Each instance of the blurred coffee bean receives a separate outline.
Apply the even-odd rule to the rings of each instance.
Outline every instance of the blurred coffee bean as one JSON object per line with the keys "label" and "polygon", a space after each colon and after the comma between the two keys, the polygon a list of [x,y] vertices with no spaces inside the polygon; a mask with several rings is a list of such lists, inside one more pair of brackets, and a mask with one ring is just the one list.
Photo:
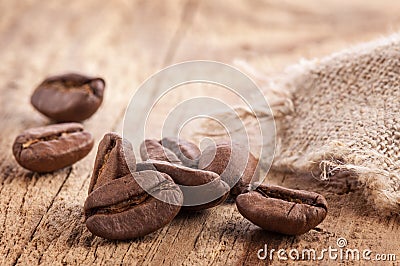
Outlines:
{"label": "blurred coffee bean", "polygon": [[105,81],[101,78],[96,77],[96,78],[89,77],[78,74],[71,73],[47,78],[36,88],[31,98],[31,104],[40,112],[46,116],[58,122],[80,122],[90,117],[95,113],[102,103],[105,86]]}

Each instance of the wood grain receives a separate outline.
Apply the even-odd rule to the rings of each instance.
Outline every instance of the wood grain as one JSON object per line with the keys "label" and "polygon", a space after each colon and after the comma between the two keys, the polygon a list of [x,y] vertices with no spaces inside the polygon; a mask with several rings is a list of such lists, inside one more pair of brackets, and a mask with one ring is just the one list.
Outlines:
{"label": "wood grain", "polygon": [[[268,178],[272,182],[290,187],[314,190],[325,195],[330,205],[329,214],[325,221],[317,228],[302,236],[290,237],[262,231],[241,217],[233,203],[225,203],[217,208],[192,214],[181,214],[168,226],[148,236],[130,241],[116,242],[94,237],[85,227],[81,209],[86,198],[96,150],[92,151],[87,158],[70,167],[51,174],[41,175],[29,172],[18,166],[12,156],[11,145],[17,134],[27,128],[51,123],[30,106],[29,99],[34,87],[48,75],[71,71],[103,76],[107,82],[105,100],[99,111],[84,124],[98,142],[107,131],[121,131],[125,108],[137,87],[150,75],[169,64],[196,59],[208,59],[231,63],[236,59],[245,60],[265,75],[273,75],[303,57],[313,57],[325,55],[357,42],[364,41],[387,34],[397,29],[400,24],[398,13],[400,3],[392,1],[299,1],[192,1],[188,0],[166,1],[62,1],[0,1],[0,119],[1,123],[0,144],[0,265],[78,265],[96,264],[113,265],[158,265],[163,264],[182,265],[264,265],[270,262],[257,260],[256,252],[266,244],[273,249],[309,248],[320,249],[335,246],[337,237],[346,237],[351,248],[368,248],[377,253],[397,253],[400,241],[400,216],[380,217],[364,199],[356,183],[331,183],[327,185],[305,178],[298,184],[298,178],[271,173]],[[150,135],[158,136],[163,116],[179,101],[192,95],[192,91],[181,90],[159,106],[149,127]],[[195,90],[200,94],[209,92],[208,88],[199,87]],[[312,265],[316,262],[299,261],[295,264]],[[217,92],[217,96],[224,97],[224,92]],[[326,259],[323,264],[333,263]],[[352,264],[344,260],[343,265]],[[226,97],[234,102],[233,96]]]}

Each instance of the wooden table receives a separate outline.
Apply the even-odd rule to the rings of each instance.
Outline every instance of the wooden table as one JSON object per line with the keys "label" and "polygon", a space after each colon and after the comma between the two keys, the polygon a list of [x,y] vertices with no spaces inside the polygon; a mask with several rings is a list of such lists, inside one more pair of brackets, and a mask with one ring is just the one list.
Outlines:
{"label": "wooden table", "polygon": [[[25,129],[50,123],[47,119],[34,110],[29,101],[33,89],[45,76],[72,71],[104,76],[108,84],[103,106],[92,118],[84,122],[85,127],[95,136],[96,144],[107,131],[121,131],[124,110],[135,90],[147,77],[166,66],[186,60],[201,59],[217,60],[230,64],[236,59],[244,60],[267,76],[277,74],[286,66],[296,62],[303,57],[309,58],[326,55],[354,43],[369,40],[392,32],[400,26],[400,2],[387,0],[325,1],[203,1],[178,0],[174,1],[18,1],[2,0],[0,4],[0,117],[1,124],[0,143],[0,265],[31,264],[81,265],[94,264],[170,264],[263,265],[269,262],[257,259],[257,251],[267,244],[270,249],[312,248],[320,250],[329,246],[336,247],[336,239],[343,236],[348,242],[348,247],[362,249],[369,248],[375,253],[397,253],[399,261],[400,216],[383,217],[373,211],[353,182],[344,188],[333,183],[327,184],[304,178],[271,174],[269,178],[276,183],[295,188],[305,188],[325,194],[330,206],[329,215],[318,228],[300,236],[290,237],[262,231],[239,215],[233,203],[226,203],[216,208],[192,214],[181,214],[168,226],[146,237],[124,242],[108,241],[94,236],[85,228],[82,208],[87,192],[96,149],[87,157],[73,166],[54,173],[41,175],[20,168],[12,156],[11,147],[15,136]],[[148,127],[158,134],[159,124],[157,120]],[[166,104],[160,109],[159,118],[169,108]],[[335,262],[326,258],[324,264]],[[308,266],[316,263],[303,261]]]}

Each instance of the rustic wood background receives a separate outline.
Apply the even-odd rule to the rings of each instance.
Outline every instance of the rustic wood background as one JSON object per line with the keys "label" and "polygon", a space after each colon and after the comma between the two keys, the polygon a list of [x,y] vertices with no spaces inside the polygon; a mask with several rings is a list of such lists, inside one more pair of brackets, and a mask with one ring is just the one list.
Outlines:
{"label": "rustic wood background", "polygon": [[[348,241],[348,247],[362,249],[369,248],[375,253],[396,253],[400,261],[400,216],[383,217],[373,211],[357,188],[357,183],[348,182],[345,187],[334,182],[327,184],[311,180],[271,174],[271,180],[289,187],[310,189],[324,194],[330,205],[330,211],[325,221],[317,228],[301,236],[291,237],[265,232],[243,219],[238,213],[234,204],[228,203],[213,209],[193,214],[181,214],[168,226],[143,238],[122,242],[109,241],[93,236],[85,227],[82,214],[82,207],[85,200],[96,149],[86,158],[73,166],[55,173],[41,175],[29,172],[19,167],[12,156],[11,147],[15,136],[24,129],[51,123],[29,105],[31,91],[45,76],[72,71],[103,76],[107,82],[105,100],[100,110],[83,125],[94,134],[97,143],[105,132],[120,131],[125,108],[135,89],[151,74],[170,64],[193,59],[208,59],[231,63],[236,59],[245,60],[267,75],[274,74],[303,57],[308,58],[326,55],[352,44],[373,39],[397,31],[400,24],[399,1],[380,0],[276,1],[130,1],[126,0],[108,1],[23,1],[1,0],[0,5],[0,183],[0,265],[50,264],[54,265],[121,264],[172,264],[263,265],[269,262],[257,260],[256,252],[266,244],[273,249],[309,248],[320,249],[335,246],[337,237],[345,237]],[[159,130],[156,122],[149,125],[150,129]],[[295,264],[316,264],[302,261]]]}

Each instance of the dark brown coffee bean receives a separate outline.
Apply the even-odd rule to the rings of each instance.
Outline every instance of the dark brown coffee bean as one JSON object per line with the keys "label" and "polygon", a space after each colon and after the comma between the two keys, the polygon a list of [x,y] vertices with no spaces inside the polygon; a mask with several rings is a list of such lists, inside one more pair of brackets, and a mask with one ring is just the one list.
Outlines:
{"label": "dark brown coffee bean", "polygon": [[[184,196],[183,209],[188,210],[201,210],[210,208],[218,205],[224,201],[228,195],[229,189],[228,185],[221,180],[220,176],[213,172],[194,169],[180,165],[173,164],[164,161],[148,160],[148,161],[137,164],[137,171],[150,170],[155,170],[169,175],[177,185],[186,186],[181,188]],[[195,186],[207,185],[203,187],[192,188]],[[199,202],[205,202],[201,204],[196,204]]]}
{"label": "dark brown coffee bean", "polygon": [[145,161],[149,159],[154,160],[165,161],[177,164],[181,164],[181,162],[177,156],[170,150],[162,146],[159,141],[152,139],[148,139],[143,142],[142,143],[140,147],[140,152],[142,160]]}
{"label": "dark brown coffee bean", "polygon": [[84,131],[83,126],[77,123],[65,123],[29,129],[25,131],[16,138],[13,145],[13,153],[16,160],[22,167],[35,172],[51,172],[71,165],[85,157],[89,153],[93,146],[94,142],[92,136],[89,132]]}
{"label": "dark brown coffee bean", "polygon": [[115,133],[107,133],[103,138],[99,144],[90,185],[88,193],[90,194],[93,190],[110,181],[126,175],[136,171],[136,162],[131,143]]}
{"label": "dark brown coffee bean", "polygon": [[220,175],[222,179],[231,187],[230,195],[234,198],[245,190],[252,181],[257,183],[259,176],[258,160],[249,152],[247,148],[242,145],[236,143],[232,144],[228,142],[220,142],[215,145],[209,146],[202,152],[202,154],[199,159],[198,168],[201,169],[214,172]]}
{"label": "dark brown coffee bean", "polygon": [[242,215],[253,223],[266,230],[289,235],[297,235],[305,233],[319,224],[324,220],[327,214],[327,203],[324,197],[319,194],[302,190],[294,190],[278,186],[266,185],[260,185],[255,190],[239,195],[236,199],[237,208]]}
{"label": "dark brown coffee bean", "polygon": [[179,188],[167,175],[153,171],[144,171],[127,175],[121,178],[110,181],[92,192],[86,200],[84,207],[86,219],[86,226],[94,235],[108,239],[122,240],[127,239],[131,239],[144,236],[161,228],[167,224],[176,216],[180,209],[183,199],[182,193]]}
{"label": "dark brown coffee bean", "polygon": [[70,74],[50,77],[44,80],[35,90],[31,98],[31,103],[39,112],[52,119],[59,122],[77,122],[82,121],[92,116],[100,106],[102,102],[105,85],[105,81],[101,78],[93,78],[77,74]]}
{"label": "dark brown coffee bean", "polygon": [[200,157],[201,153],[200,149],[195,144],[182,139],[167,137],[168,138],[164,138],[159,142],[166,148],[167,148],[177,155],[177,156],[182,162],[185,166],[193,168],[197,168],[198,164],[198,158]]}

